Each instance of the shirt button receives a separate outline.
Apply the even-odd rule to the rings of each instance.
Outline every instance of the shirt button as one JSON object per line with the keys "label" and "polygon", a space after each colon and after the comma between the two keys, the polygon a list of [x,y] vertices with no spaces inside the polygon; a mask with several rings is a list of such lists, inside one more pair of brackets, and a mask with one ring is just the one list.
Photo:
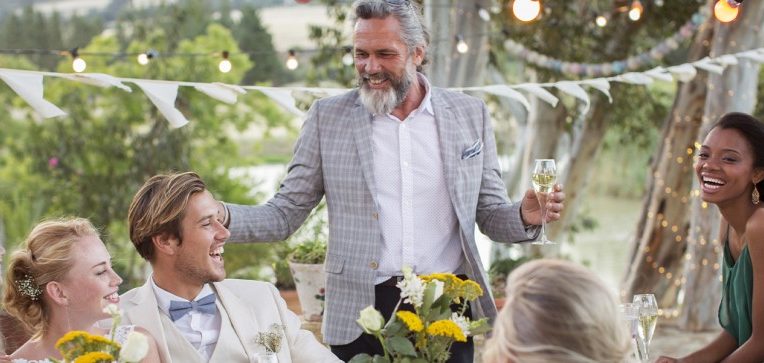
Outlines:
{"label": "shirt button", "polygon": [[379,267],[377,262],[376,261],[372,261],[369,263],[369,267],[374,270],[377,270],[378,268]]}
{"label": "shirt button", "polygon": [[372,212],[372,217],[374,220],[378,220],[378,213],[374,212],[373,214]]}

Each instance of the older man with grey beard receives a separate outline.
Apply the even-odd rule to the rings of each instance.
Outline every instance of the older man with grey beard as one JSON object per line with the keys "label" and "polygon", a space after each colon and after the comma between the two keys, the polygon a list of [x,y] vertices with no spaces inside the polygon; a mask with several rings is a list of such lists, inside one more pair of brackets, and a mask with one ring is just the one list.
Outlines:
{"label": "older man with grey beard", "polygon": [[[354,52],[359,88],[345,94],[316,101],[308,113],[285,178],[277,194],[263,206],[220,205],[231,234],[230,242],[284,241],[296,230],[325,195],[329,213],[329,238],[325,266],[327,274],[326,301],[322,333],[334,353],[346,362],[359,353],[382,354],[382,347],[372,336],[365,334],[355,321],[363,308],[373,305],[389,319],[401,294],[396,285],[404,266],[412,267],[417,274],[448,272],[477,281],[485,291],[489,291],[475,241],[475,225],[493,240],[501,242],[526,242],[537,236],[543,215],[534,193],[529,190],[520,203],[510,203],[500,174],[493,131],[487,109],[481,100],[431,86],[421,71],[426,60],[429,35],[423,24],[419,7],[407,0],[359,0],[354,3]],[[486,294],[470,307],[473,318],[494,317],[497,312],[490,295]],[[563,207],[564,193],[558,184],[547,203],[547,221],[558,220]],[[471,362],[473,355],[472,341],[453,345],[451,362]]]}

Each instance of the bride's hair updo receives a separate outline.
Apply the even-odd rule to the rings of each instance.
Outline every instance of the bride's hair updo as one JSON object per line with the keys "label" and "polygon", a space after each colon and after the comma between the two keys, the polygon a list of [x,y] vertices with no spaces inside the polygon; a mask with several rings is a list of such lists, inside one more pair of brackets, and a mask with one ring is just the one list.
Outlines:
{"label": "bride's hair updo", "polygon": [[44,221],[35,226],[19,250],[14,252],[10,257],[6,274],[3,301],[6,311],[21,321],[34,336],[39,336],[48,330],[49,311],[49,301],[45,295],[45,285],[52,281],[60,281],[73,265],[72,246],[83,237],[93,235],[98,236],[98,232],[95,228],[87,219],[79,218],[70,218]]}

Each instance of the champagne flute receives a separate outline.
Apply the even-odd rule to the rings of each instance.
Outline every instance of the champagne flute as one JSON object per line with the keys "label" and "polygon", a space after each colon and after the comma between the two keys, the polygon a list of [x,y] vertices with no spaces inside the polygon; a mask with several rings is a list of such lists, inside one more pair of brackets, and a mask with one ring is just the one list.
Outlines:
{"label": "champagne flute", "polygon": [[621,318],[625,325],[631,337],[632,349],[634,357],[636,358],[641,362],[647,360],[643,356],[644,349],[641,344],[638,331],[639,319],[639,305],[634,303],[625,303],[618,305],[621,313]]}
{"label": "champagne flute", "polygon": [[643,359],[645,360],[649,359],[649,347],[657,322],[658,309],[656,300],[654,294],[638,294],[633,296],[633,302],[639,306],[639,315],[638,334],[644,349],[644,354]]}
{"label": "champagne flute", "polygon": [[547,212],[546,204],[549,194],[553,190],[557,175],[556,170],[555,161],[552,159],[536,159],[534,169],[532,173],[532,182],[537,198],[539,202],[542,214],[541,234],[538,241],[534,241],[533,244],[539,244],[543,245],[550,244],[556,244],[547,238],[545,231]]}

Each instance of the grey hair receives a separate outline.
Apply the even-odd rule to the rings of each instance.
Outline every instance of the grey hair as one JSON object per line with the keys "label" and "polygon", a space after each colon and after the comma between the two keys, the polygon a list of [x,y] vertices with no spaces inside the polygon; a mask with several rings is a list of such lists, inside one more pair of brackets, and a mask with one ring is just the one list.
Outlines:
{"label": "grey hair", "polygon": [[507,301],[498,316],[494,326],[493,337],[487,342],[484,355],[485,362],[517,362],[530,363],[553,362],[598,363],[602,362],[617,363],[630,361],[631,344],[626,326],[620,319],[615,296],[596,275],[587,269],[572,262],[561,260],[535,260],[519,266],[509,275],[507,283]]}
{"label": "grey hair", "polygon": [[425,26],[421,13],[421,9],[419,5],[409,0],[399,0],[400,3],[394,2],[392,3],[385,0],[356,0],[353,5],[354,15],[352,22],[355,25],[359,19],[384,19],[391,15],[399,21],[401,29],[401,40],[406,44],[409,54],[413,54],[415,48],[422,47],[424,51],[424,56],[420,65],[417,65],[417,71],[421,72],[424,65],[428,63],[427,49],[430,42],[430,36],[429,32]]}

